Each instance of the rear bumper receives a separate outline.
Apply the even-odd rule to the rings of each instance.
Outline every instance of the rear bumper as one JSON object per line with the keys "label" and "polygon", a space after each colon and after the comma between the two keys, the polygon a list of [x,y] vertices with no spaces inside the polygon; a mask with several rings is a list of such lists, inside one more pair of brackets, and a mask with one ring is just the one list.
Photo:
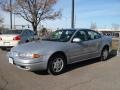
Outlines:
{"label": "rear bumper", "polygon": [[12,48],[14,46],[0,46],[1,49]]}
{"label": "rear bumper", "polygon": [[12,41],[6,42],[0,41],[0,48],[11,47],[13,47],[19,44],[19,41]]}

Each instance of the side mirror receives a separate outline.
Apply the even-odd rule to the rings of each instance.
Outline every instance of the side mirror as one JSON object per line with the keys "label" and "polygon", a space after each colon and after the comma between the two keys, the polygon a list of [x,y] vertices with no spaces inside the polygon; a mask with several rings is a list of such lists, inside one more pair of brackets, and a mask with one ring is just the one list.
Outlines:
{"label": "side mirror", "polygon": [[81,39],[79,38],[74,38],[72,42],[77,43],[81,42]]}

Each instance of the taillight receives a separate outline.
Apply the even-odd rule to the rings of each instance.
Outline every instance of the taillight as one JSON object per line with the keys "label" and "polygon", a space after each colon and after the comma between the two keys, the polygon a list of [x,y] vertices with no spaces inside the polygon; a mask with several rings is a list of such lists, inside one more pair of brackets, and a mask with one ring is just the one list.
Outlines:
{"label": "taillight", "polygon": [[20,40],[22,38],[19,36],[17,36],[12,39],[14,40]]}

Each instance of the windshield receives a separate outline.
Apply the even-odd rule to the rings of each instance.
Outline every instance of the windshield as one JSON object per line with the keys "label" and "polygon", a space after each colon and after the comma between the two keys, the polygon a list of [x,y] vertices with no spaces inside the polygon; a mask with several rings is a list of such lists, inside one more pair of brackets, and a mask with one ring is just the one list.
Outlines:
{"label": "windshield", "polygon": [[47,38],[43,39],[43,40],[52,41],[65,42],[69,41],[73,34],[74,34],[75,30],[58,30],[54,32]]}
{"label": "windshield", "polygon": [[21,34],[22,32],[22,30],[6,30],[1,33],[3,34]]}

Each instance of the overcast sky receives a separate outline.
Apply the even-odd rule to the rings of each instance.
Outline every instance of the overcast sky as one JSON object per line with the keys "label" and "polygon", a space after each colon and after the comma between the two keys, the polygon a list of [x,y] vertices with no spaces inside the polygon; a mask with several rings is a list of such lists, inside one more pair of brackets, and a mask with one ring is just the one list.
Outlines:
{"label": "overcast sky", "polygon": [[[120,0],[75,0],[75,24],[76,28],[89,28],[91,24],[92,23],[96,23],[98,27],[111,27],[112,24],[120,24]],[[73,0],[59,0],[57,4],[55,5],[55,9],[62,9],[62,15],[61,19],[59,19],[52,21],[45,21],[41,24],[45,24],[43,25],[49,28],[70,28],[71,24],[71,1]],[[28,23],[19,17],[14,16],[16,17],[16,20],[15,21],[17,25],[28,24]],[[9,14],[7,13],[1,13],[1,15],[5,20],[4,19],[5,24],[9,25]]]}

